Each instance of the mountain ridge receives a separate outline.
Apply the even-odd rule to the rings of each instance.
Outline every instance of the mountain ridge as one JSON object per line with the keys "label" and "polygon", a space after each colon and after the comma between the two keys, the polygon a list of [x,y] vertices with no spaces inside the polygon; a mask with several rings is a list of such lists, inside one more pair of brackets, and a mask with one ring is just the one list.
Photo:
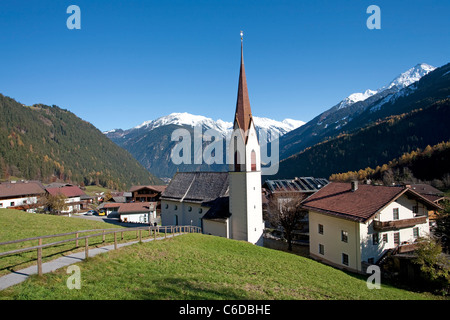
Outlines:
{"label": "mountain ridge", "polygon": [[[401,92],[405,92],[409,90],[408,88],[417,83],[424,77],[438,69],[425,63],[420,63],[400,74],[384,86],[376,90],[366,90],[365,93],[355,93],[344,99],[332,107],[318,115],[304,125],[291,131],[280,138],[280,159],[285,159],[323,140],[337,135],[345,131],[362,127],[373,121],[372,117],[362,118],[359,116],[379,102]],[[360,101],[351,102],[349,97],[359,97]],[[391,114],[387,111],[382,118]]]}
{"label": "mountain ridge", "polygon": [[34,179],[46,182],[62,181],[85,185],[98,184],[111,189],[125,190],[135,184],[161,184],[161,180],[153,176],[146,170],[125,150],[119,147],[102,134],[96,127],[67,110],[54,105],[50,106],[39,104],[31,106],[26,106],[9,97],[0,94],[0,113],[2,117],[0,124],[0,179],[7,179],[12,176],[28,179]]}

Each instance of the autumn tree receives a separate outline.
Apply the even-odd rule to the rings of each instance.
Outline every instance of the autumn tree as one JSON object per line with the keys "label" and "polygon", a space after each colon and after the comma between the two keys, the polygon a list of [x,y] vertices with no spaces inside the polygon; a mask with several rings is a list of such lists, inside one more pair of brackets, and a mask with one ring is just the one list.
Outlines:
{"label": "autumn tree", "polygon": [[52,194],[47,194],[44,198],[43,196],[44,205],[49,209],[51,213],[59,215],[62,211],[66,211],[68,208],[68,206],[66,202],[67,197],[65,195],[61,194],[51,195]]}
{"label": "autumn tree", "polygon": [[288,244],[288,250],[292,252],[292,241],[293,231],[302,227],[302,223],[307,223],[304,220],[308,212],[301,208],[301,202],[303,198],[302,194],[282,192],[279,193],[275,193],[270,197],[266,217],[270,223],[274,226],[283,228],[284,234]]}

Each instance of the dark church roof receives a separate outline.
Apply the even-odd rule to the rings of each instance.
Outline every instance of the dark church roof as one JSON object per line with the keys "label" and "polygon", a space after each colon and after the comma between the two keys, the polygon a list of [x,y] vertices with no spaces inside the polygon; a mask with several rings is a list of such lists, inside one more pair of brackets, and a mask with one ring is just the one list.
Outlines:
{"label": "dark church roof", "polygon": [[230,217],[232,215],[229,211],[229,196],[224,196],[211,201],[202,203],[202,206],[211,207],[203,217],[203,219],[214,220],[222,220]]}
{"label": "dark church roof", "polygon": [[263,187],[267,189],[270,193],[283,192],[294,192],[309,193],[313,193],[317,191],[329,183],[327,179],[320,178],[306,177],[299,177],[301,178],[278,180],[265,180]]}
{"label": "dark church roof", "polygon": [[229,184],[228,179],[228,172],[177,172],[161,196],[162,200],[182,201],[200,203],[212,201],[224,196],[228,196],[228,188]]}

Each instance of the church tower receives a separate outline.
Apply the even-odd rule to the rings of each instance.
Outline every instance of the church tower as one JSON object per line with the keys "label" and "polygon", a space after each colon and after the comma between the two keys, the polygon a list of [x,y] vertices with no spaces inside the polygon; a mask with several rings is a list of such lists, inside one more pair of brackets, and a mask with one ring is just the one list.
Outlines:
{"label": "church tower", "polygon": [[229,171],[229,195],[231,219],[230,224],[230,234],[232,239],[247,241],[254,244],[262,245],[263,241],[263,234],[264,226],[262,214],[261,175],[261,164],[260,147],[254,122],[251,111],[245,72],[243,54],[243,34],[241,30],[241,59],[237,100],[234,121],[234,128],[229,145],[229,158],[230,162]]}

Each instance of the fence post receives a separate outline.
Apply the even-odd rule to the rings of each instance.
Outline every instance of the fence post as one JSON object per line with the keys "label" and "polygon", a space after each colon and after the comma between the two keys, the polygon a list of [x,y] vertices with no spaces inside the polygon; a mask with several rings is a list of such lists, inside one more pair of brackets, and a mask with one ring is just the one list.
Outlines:
{"label": "fence post", "polygon": [[88,245],[89,245],[88,242],[88,238],[86,235],[85,242],[85,258],[86,260],[89,256],[89,252]]}
{"label": "fence post", "polygon": [[78,236],[79,238],[79,234],[77,231],[76,236],[76,247],[80,246],[79,245]]}
{"label": "fence post", "polygon": [[124,239],[123,232],[122,230],[121,235],[121,240],[123,240]]}
{"label": "fence post", "polygon": [[115,231],[114,234],[114,249],[117,250],[117,236]]}
{"label": "fence post", "polygon": [[143,230],[139,229],[139,242],[142,242],[142,231]]}
{"label": "fence post", "polygon": [[[42,248],[38,248],[37,251],[37,259],[38,275],[41,276],[42,276],[43,273],[42,268]],[[39,238],[38,243],[39,246],[43,245],[42,244],[42,238]]]}
{"label": "fence post", "polygon": [[105,242],[105,230],[103,230],[103,235],[102,242]]}
{"label": "fence post", "polygon": [[163,237],[167,238],[167,226],[165,226],[164,229],[165,236]]}
{"label": "fence post", "polygon": [[156,232],[157,228],[158,227],[154,228],[153,232],[154,230],[154,240],[156,240]]}

